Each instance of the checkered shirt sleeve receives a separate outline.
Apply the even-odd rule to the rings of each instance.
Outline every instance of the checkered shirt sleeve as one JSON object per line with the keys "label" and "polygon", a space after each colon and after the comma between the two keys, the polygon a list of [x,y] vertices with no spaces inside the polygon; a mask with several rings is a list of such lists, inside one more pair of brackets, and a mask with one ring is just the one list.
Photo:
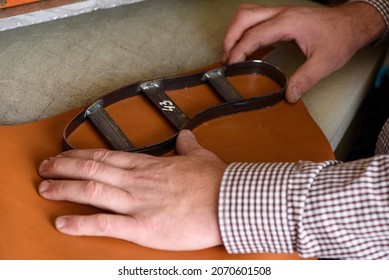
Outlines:
{"label": "checkered shirt sleeve", "polygon": [[375,7],[382,16],[384,18],[386,25],[386,31],[379,42],[380,43],[384,41],[388,41],[389,39],[389,1],[387,0],[350,0],[349,3],[356,2],[364,2],[369,4]]}
{"label": "checkered shirt sleeve", "polygon": [[224,245],[229,253],[273,252],[278,253],[298,252],[301,257],[339,258],[344,259],[389,259],[389,119],[382,131],[376,149],[386,153],[370,158],[347,163],[332,161],[317,163],[303,161],[296,163],[234,163],[229,165],[223,176],[219,197],[219,224]]}
{"label": "checkered shirt sleeve", "polygon": [[377,142],[377,144],[375,152],[377,154],[389,154],[389,118],[384,125],[383,128],[380,133]]}

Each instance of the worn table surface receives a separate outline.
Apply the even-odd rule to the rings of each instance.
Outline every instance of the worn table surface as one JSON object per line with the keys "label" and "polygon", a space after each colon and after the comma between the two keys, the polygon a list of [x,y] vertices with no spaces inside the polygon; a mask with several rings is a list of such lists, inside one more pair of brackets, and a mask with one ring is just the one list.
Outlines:
{"label": "worn table surface", "polygon": [[[147,0],[143,2],[93,12],[78,16],[1,32],[0,37],[0,124],[7,125],[34,121],[50,116],[87,104],[104,94],[133,82],[172,75],[195,69],[202,66],[220,61],[223,33],[237,5],[244,1],[202,0]],[[328,138],[333,148],[337,146],[367,91],[380,61],[382,50],[367,48],[358,53],[348,65],[323,81],[306,94],[304,100],[309,110]],[[290,74],[305,59],[292,43],[284,43],[269,59]],[[267,5],[290,4],[317,5],[309,1],[261,0],[256,2]]]}

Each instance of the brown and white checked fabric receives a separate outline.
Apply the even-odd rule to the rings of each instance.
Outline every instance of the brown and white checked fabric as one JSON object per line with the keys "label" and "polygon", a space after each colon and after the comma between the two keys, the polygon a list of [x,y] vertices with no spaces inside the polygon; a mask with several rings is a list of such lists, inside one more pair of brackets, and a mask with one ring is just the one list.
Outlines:
{"label": "brown and white checked fabric", "polygon": [[375,152],[375,154],[389,154],[389,121],[387,121],[384,125],[382,130],[378,137],[377,144]]}
{"label": "brown and white checked fabric", "polygon": [[[219,224],[224,245],[229,253],[275,252],[282,253],[298,252],[302,257],[336,258],[345,259],[389,259],[389,118],[381,131],[377,144],[376,157],[345,163],[334,161],[315,163],[302,161],[297,163],[234,163],[229,165],[223,176],[219,197]],[[389,0],[377,0],[375,1],[363,1],[373,4],[380,12],[388,24],[389,12]],[[386,38],[389,33],[387,24]]]}
{"label": "brown and white checked fabric", "polygon": [[[382,259],[389,258],[389,153],[370,158],[347,163],[332,161],[317,163],[308,162],[288,163],[236,163],[229,165],[223,177],[219,198],[219,223],[224,244],[229,253],[280,252],[297,252],[303,257],[339,258],[346,259]],[[383,141],[379,142],[385,146],[379,150],[389,152],[389,119],[380,136]]]}

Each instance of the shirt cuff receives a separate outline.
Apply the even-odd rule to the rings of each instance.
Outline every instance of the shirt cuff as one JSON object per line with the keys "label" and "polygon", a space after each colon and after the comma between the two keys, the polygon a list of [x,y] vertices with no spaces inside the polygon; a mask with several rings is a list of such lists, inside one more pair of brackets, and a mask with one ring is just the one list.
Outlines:
{"label": "shirt cuff", "polygon": [[219,226],[224,246],[229,253],[257,253],[261,252],[284,253],[298,252],[302,257],[314,257],[320,250],[319,245],[315,237],[307,232],[303,223],[303,218],[310,189],[320,172],[328,167],[340,163],[336,161],[329,161],[318,163],[300,161],[296,163],[234,163],[228,166],[223,176],[219,196]]}
{"label": "shirt cuff", "polygon": [[293,243],[288,222],[287,197],[288,181],[289,175],[294,167],[294,163],[235,163],[228,166],[223,177],[219,197],[219,224],[224,246],[229,253],[244,253],[265,252],[288,253],[294,252]]}

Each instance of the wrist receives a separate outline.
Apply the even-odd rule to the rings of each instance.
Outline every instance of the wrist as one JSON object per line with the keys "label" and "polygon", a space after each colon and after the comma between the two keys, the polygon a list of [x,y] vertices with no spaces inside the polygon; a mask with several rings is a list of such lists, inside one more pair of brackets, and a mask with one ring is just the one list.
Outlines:
{"label": "wrist", "polygon": [[357,39],[358,48],[361,48],[378,40],[383,37],[387,29],[387,25],[386,20],[377,8],[371,4],[364,1],[351,1],[340,7],[340,8],[343,13],[348,20],[349,25],[351,28],[351,35]]}

